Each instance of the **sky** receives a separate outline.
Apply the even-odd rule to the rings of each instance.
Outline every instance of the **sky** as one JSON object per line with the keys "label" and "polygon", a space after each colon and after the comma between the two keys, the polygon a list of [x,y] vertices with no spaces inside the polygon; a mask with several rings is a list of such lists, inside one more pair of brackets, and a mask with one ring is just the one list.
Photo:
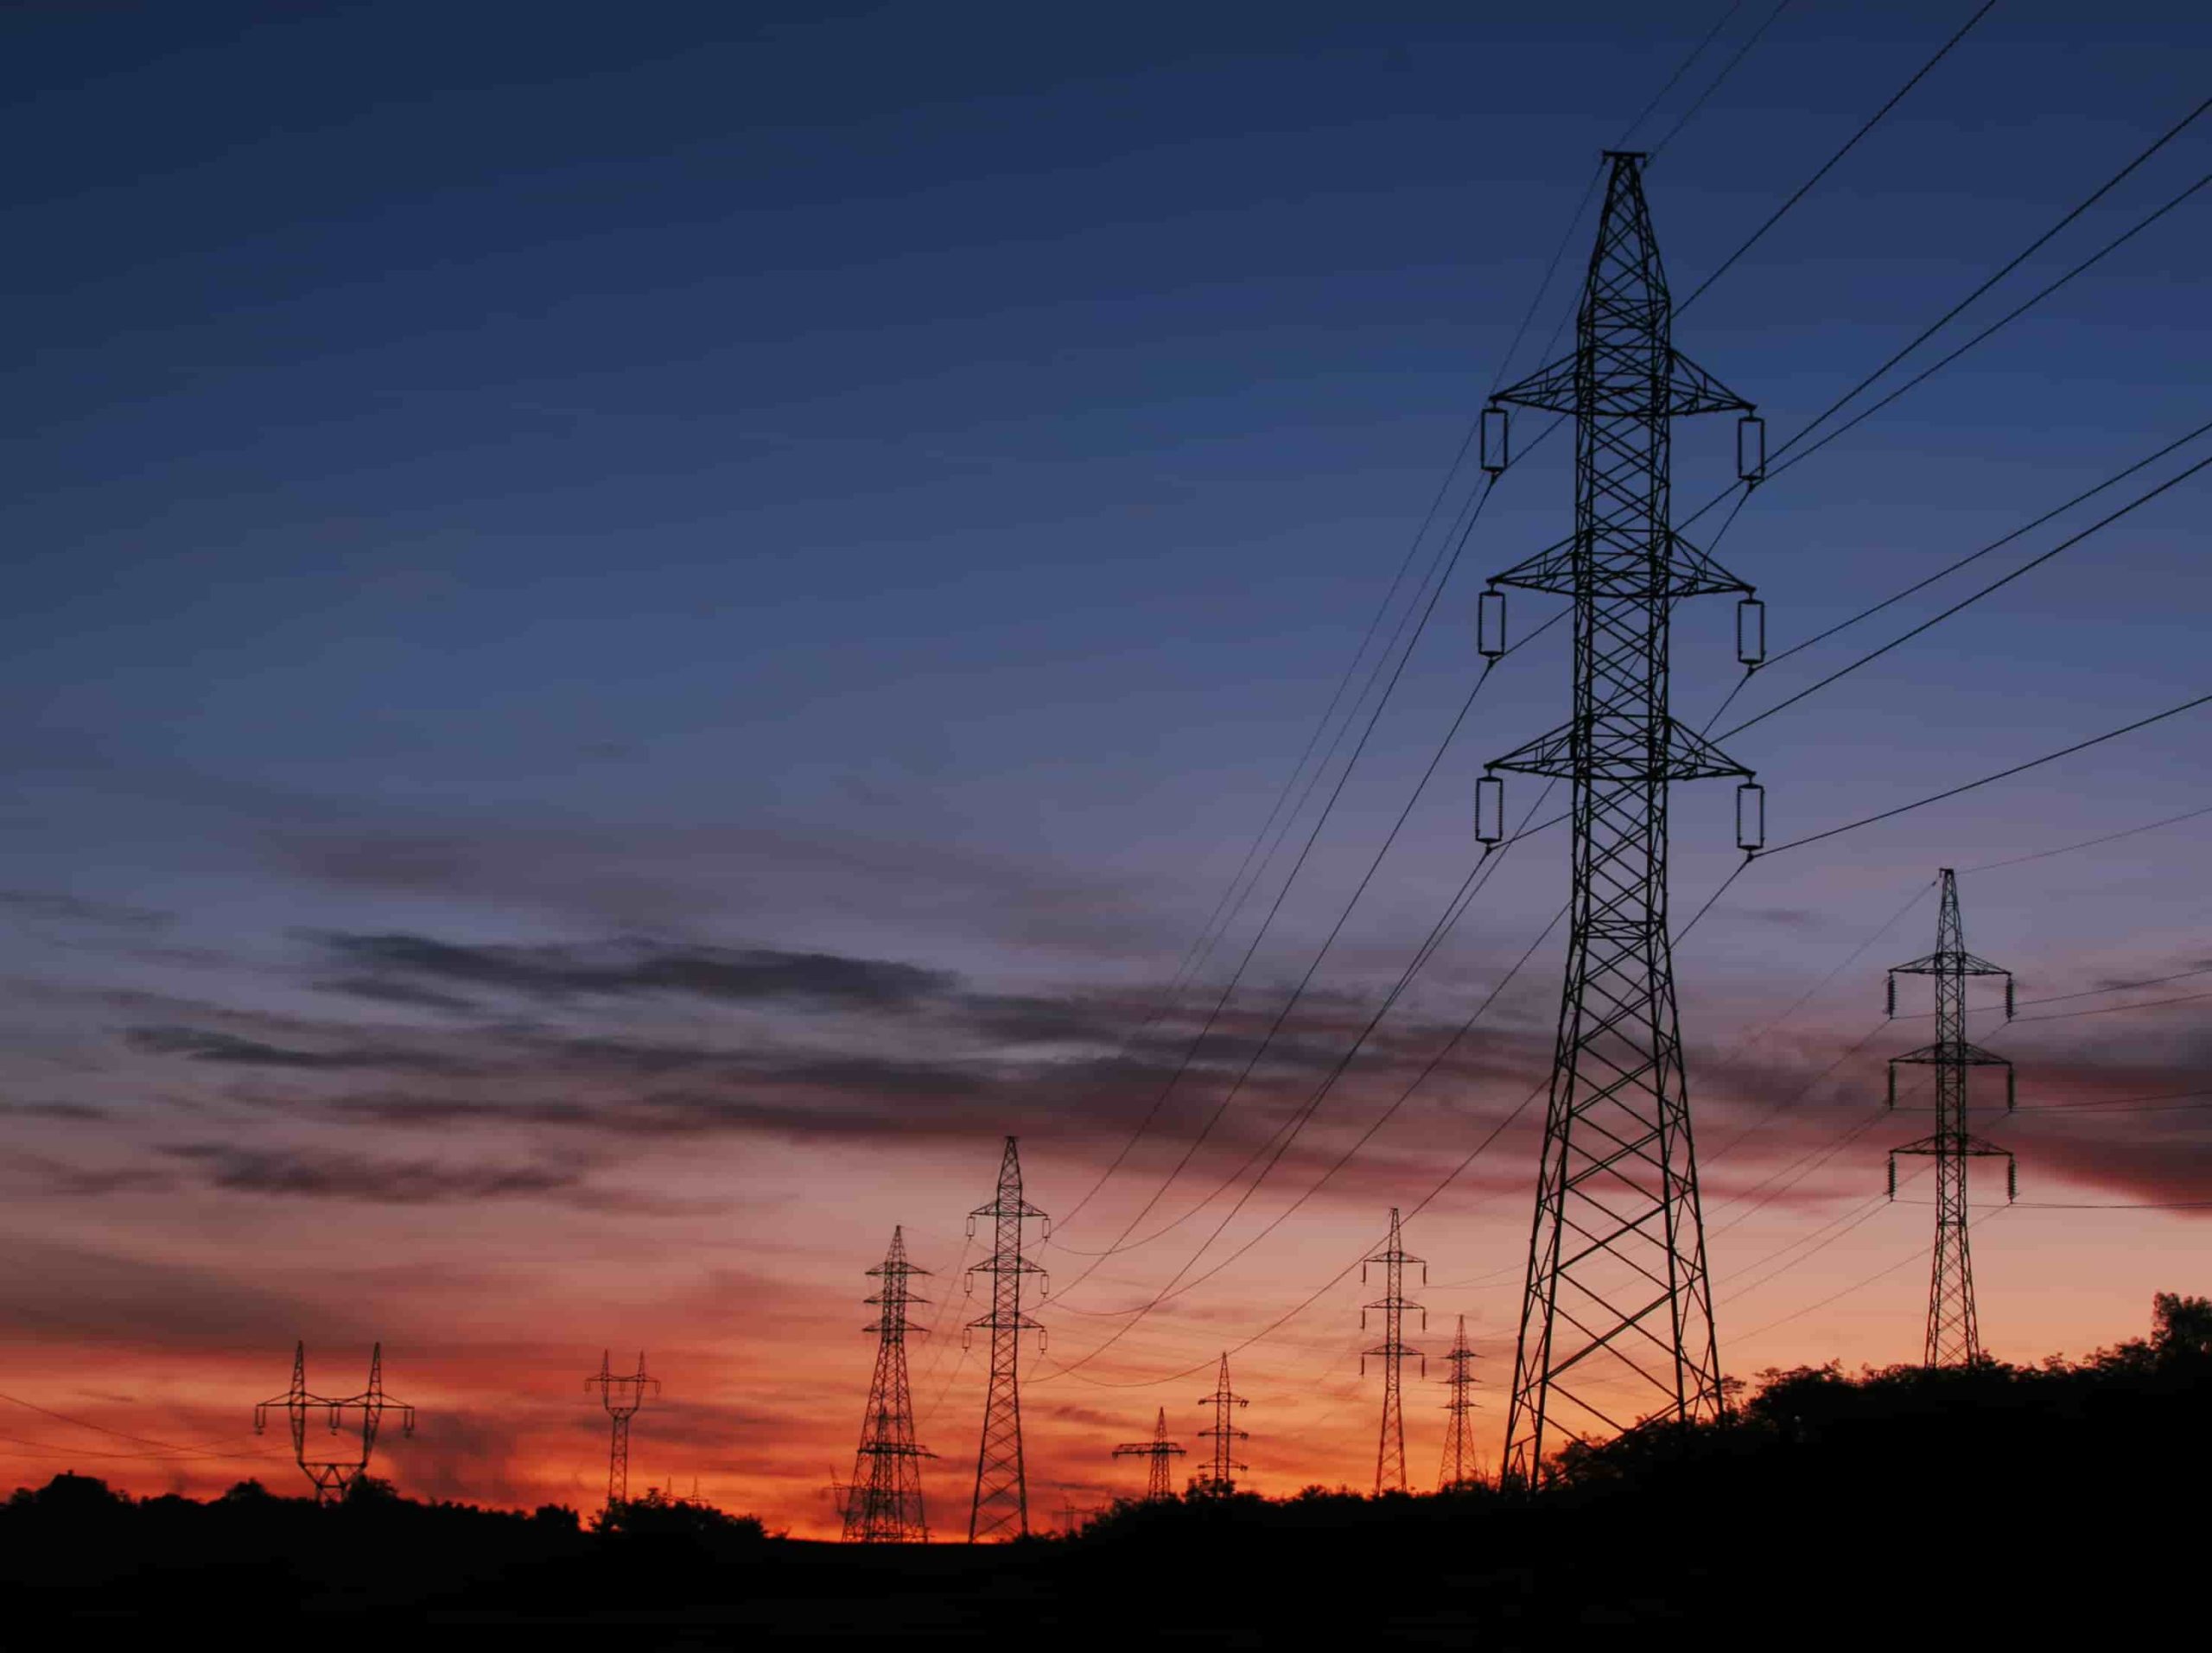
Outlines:
{"label": "sky", "polygon": [[[1429,1359],[1407,1374],[1414,1478],[1434,1478],[1449,1338],[1465,1314],[1496,1454],[1538,1142],[1525,1098],[1548,1071],[1567,863],[1558,832],[1514,847],[1334,1085],[1311,1103],[1475,861],[1471,799],[1482,766],[1560,721],[1569,683],[1561,630],[1510,656],[1465,715],[1481,582],[1567,531],[1566,456],[1526,446],[1470,533],[1450,533],[1479,477],[1453,459],[1491,388],[1560,352],[1601,149],[1636,143],[1688,352],[1790,436],[2198,105],[2212,18],[2152,0],[2004,0],[1693,304],[1682,302],[1897,91],[1974,8],[1815,0],[1772,6],[1577,1],[1554,6],[776,8],[15,6],[2,22],[11,359],[0,830],[0,1485],[75,1468],[141,1492],[306,1485],[250,1418],[305,1339],[311,1388],[353,1394],[374,1344],[421,1425],[375,1460],[407,1492],[506,1505],[598,1502],[606,1427],[583,1378],[642,1348],[664,1389],[634,1425],[632,1478],[829,1535],[874,1359],[864,1299],[895,1223],[927,1277],[913,1374],[932,1526],[963,1532],[983,1399],[963,1230],[1015,1135],[1053,1283],[1023,1396],[1036,1520],[1141,1486],[1109,1450],[1166,1416],[1192,1447],[1221,1351],[1249,1407],[1251,1485],[1370,1483],[1380,1399],[1357,1262],[1403,1207]],[[1980,1124],[2019,1156],[2020,1201],[1980,1177],[1974,1256],[1987,1347],[2023,1361],[2140,1334],[2154,1290],[2201,1290],[2212,1179],[2203,860],[2208,807],[2206,711],[1751,866],[1675,948],[1726,1370],[1917,1357],[1932,1210],[1912,1161],[1884,1200],[1885,1150],[1927,1122],[1882,1111],[1883,1057],[1925,1041],[1915,980],[1885,1026],[1881,970],[1932,947],[1936,869],[1958,868],[1968,944],[2018,974],[2018,1021],[1978,1001],[1972,1033],[2018,1062],[2021,1110]],[[2203,423],[2205,195],[2196,195],[1749,500],[1720,559],[1759,588],[1777,652],[2013,531]],[[2193,478],[1726,746],[1760,772],[1776,845],[1988,775],[2202,694],[2202,480]],[[2212,452],[2203,439],[1743,685],[1738,722],[1904,632]],[[1919,351],[1891,384],[1993,321],[2203,175],[2210,119],[2187,128]],[[1736,867],[1727,785],[1694,784],[1673,800],[1676,929]],[[1738,683],[1725,598],[1676,616],[1675,704],[1700,724]],[[1732,478],[1729,420],[1676,429],[1678,518]],[[1515,596],[1516,636],[1553,600]]]}

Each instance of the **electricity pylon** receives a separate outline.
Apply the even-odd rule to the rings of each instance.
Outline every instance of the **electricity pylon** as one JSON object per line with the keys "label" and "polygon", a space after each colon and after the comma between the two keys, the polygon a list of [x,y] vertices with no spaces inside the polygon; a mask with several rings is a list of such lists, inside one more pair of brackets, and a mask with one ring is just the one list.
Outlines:
{"label": "electricity pylon", "polygon": [[1446,1380],[1450,1396],[1446,1406],[1449,1421],[1439,1481],[1440,1492],[1480,1484],[1472,1441],[1470,1415],[1476,1404],[1469,1396],[1475,1381],[1467,1367],[1478,1357],[1468,1345],[1464,1314],[1459,1317],[1454,1345],[1445,1358],[1452,1369]]}
{"label": "electricity pylon", "polygon": [[1974,1157],[2002,1157],[2007,1160],[2008,1199],[2017,1196],[2017,1162],[2011,1152],[1972,1135],[1968,1128],[1968,1073],[1974,1067],[2001,1067],[2005,1073],[2007,1112],[2016,1105],[2015,1074],[2011,1061],[1972,1044],[1965,1037],[1965,989],[1967,976],[2004,976],[2005,1019],[2012,1014],[2014,994],[2012,973],[1966,950],[1954,870],[1942,869],[1937,942],[1935,952],[1889,970],[1886,989],[1888,1014],[1896,1014],[1896,976],[1913,974],[1934,978],[1936,1041],[1890,1060],[1887,1103],[1896,1107],[1896,1067],[1900,1064],[1931,1066],[1936,1080],[1936,1129],[1931,1135],[1891,1150],[1888,1164],[1888,1195],[1897,1195],[1896,1156],[1900,1154],[1934,1157],[1937,1180],[1936,1212],[1924,1357],[1928,1367],[1970,1364],[1984,1357],[1979,1338],[1968,1240],[1967,1164]]}
{"label": "electricity pylon", "polygon": [[[1571,928],[1503,1456],[1508,1476],[1533,1482],[1554,1438],[1623,1431],[1647,1421],[1712,1417],[1723,1402],[1672,970],[1667,906],[1669,785],[1678,779],[1738,777],[1738,846],[1758,849],[1764,801],[1748,771],[1669,715],[1669,616],[1677,601],[1706,593],[1739,593],[1738,658],[1753,664],[1764,625],[1750,589],[1670,527],[1670,421],[1681,415],[1738,410],[1738,470],[1749,484],[1763,462],[1763,431],[1745,403],[1672,347],[1669,297],[1641,183],[1641,155],[1613,152],[1599,231],[1580,302],[1574,353],[1502,392],[1495,401],[1573,416],[1575,431],[1575,522],[1571,536],[1494,579],[1482,601],[1478,646],[1492,659],[1503,652],[1503,587],[1565,595],[1573,601],[1573,705],[1567,723],[1488,766],[1571,783],[1573,830]],[[1490,846],[1502,839],[1503,781],[1489,773],[1478,784],[1477,835]],[[1503,469],[1503,407],[1484,412],[1499,441],[1483,454],[1486,469]]]}
{"label": "electricity pylon", "polygon": [[1201,1478],[1201,1490],[1224,1497],[1235,1491],[1235,1472],[1247,1471],[1249,1465],[1234,1460],[1235,1443],[1249,1440],[1249,1433],[1233,1426],[1234,1409],[1249,1406],[1249,1400],[1234,1395],[1230,1385],[1226,1352],[1221,1357],[1216,1391],[1200,1400],[1199,1404],[1213,1407],[1214,1424],[1199,1432],[1201,1438],[1213,1440],[1211,1468]]}
{"label": "electricity pylon", "polygon": [[[283,1408],[288,1416],[296,1462],[314,1486],[317,1503],[334,1502],[346,1495],[366,1473],[386,1407],[400,1412],[404,1435],[412,1436],[416,1421],[414,1406],[387,1398],[383,1387],[380,1342],[373,1346],[367,1387],[358,1395],[333,1400],[308,1391],[304,1373],[304,1344],[297,1343],[289,1391],[255,1405],[253,1423],[256,1434],[264,1433],[271,1408]],[[359,1415],[358,1448],[337,1458],[309,1459],[307,1451],[308,1412],[318,1408],[325,1411],[328,1431],[335,1436],[348,1413]]]}
{"label": "electricity pylon", "polygon": [[1185,1455],[1185,1447],[1168,1440],[1164,1408],[1158,1414],[1154,1438],[1149,1441],[1117,1446],[1111,1453],[1115,1458],[1143,1457],[1147,1460],[1146,1501],[1154,1501],[1173,1497],[1170,1473],[1170,1459]]}
{"label": "electricity pylon", "polygon": [[1023,1281],[1038,1275],[1042,1287],[1046,1271],[1022,1254],[1023,1224],[1031,1217],[1043,1220],[1043,1238],[1050,1240],[1050,1217],[1024,1199],[1015,1136],[1007,1136],[995,1200],[970,1213],[969,1232],[972,1237],[976,1219],[988,1217],[995,1224],[992,1256],[968,1270],[963,1283],[970,1291],[977,1272],[992,1276],[991,1312],[969,1323],[969,1330],[988,1328],[991,1340],[991,1367],[969,1534],[970,1543],[1001,1535],[1027,1536],[1028,1527],[1019,1390],[1019,1362],[1022,1332],[1041,1329],[1022,1308]]}
{"label": "electricity pylon", "polygon": [[646,1374],[645,1356],[640,1351],[635,1374],[614,1374],[610,1368],[611,1351],[603,1351],[601,1371],[583,1380],[587,1391],[598,1387],[612,1424],[606,1509],[612,1515],[627,1505],[630,1421],[650,1396],[659,1394],[660,1382]]}
{"label": "electricity pylon", "polygon": [[920,1331],[906,1318],[909,1303],[928,1301],[909,1290],[911,1276],[929,1274],[907,1262],[902,1227],[896,1227],[884,1262],[867,1272],[882,1284],[866,1301],[880,1310],[876,1321],[866,1329],[879,1335],[879,1347],[854,1474],[842,1505],[844,1541],[850,1542],[926,1542],[928,1532],[918,1472],[919,1459],[935,1455],[917,1444],[906,1346],[907,1333]]}
{"label": "electricity pylon", "polygon": [[1420,1263],[1426,1285],[1426,1261],[1406,1253],[1402,1245],[1399,1208],[1391,1208],[1389,1242],[1383,1250],[1365,1259],[1362,1267],[1363,1284],[1367,1281],[1369,1265],[1381,1264],[1385,1269],[1385,1297],[1362,1307],[1362,1329],[1366,1329],[1368,1311],[1379,1310],[1383,1313],[1385,1336],[1379,1346],[1363,1351],[1361,1367],[1363,1376],[1368,1357],[1378,1357],[1384,1365],[1384,1393],[1374,1491],[1407,1489],[1402,1387],[1402,1361],[1409,1354],[1420,1358],[1425,1376],[1425,1355],[1403,1343],[1402,1318],[1408,1309],[1420,1312],[1426,1330],[1426,1309],[1404,1297],[1404,1265]]}

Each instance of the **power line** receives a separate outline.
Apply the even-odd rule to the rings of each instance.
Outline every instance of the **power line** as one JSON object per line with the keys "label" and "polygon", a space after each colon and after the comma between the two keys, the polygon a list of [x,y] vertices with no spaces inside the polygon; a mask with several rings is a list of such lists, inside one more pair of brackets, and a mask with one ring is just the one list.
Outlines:
{"label": "power line", "polygon": [[2180,206],[2212,181],[2212,175],[2208,173],[1991,324],[1796,455],[1771,467],[1769,477],[1778,476],[1920,385],[2018,318],[2043,300],[2070,283]]}
{"label": "power line", "polygon": [[1993,6],[1997,0],[1983,0],[1983,3],[1950,38],[1804,182],[1676,308],[1678,312],[1691,305],[1754,245],[1837,164],[1951,51]]}
{"label": "power line", "polygon": [[2212,701],[2212,693],[2195,697],[2120,727],[2024,762],[1908,803],[1758,852],[1758,858],[1764,859],[1910,812],[2033,769],[2176,716]]}
{"label": "power line", "polygon": [[[1706,104],[1770,29],[1793,0],[1778,0],[1764,22],[1747,37],[1710,82],[1649,152],[1649,159],[1655,163],[1662,151]],[[1713,29],[1715,34],[1738,8],[1738,0]]]}
{"label": "power line", "polygon": [[2037,1022],[2167,1007],[2177,1004],[2198,1002],[2212,998],[2212,993],[2200,993],[2153,1001],[2095,1008],[2018,1018],[2021,1023]]}
{"label": "power line", "polygon": [[[2133,499],[2101,518],[1885,643],[1726,731],[1719,739],[1726,740],[1865,666],[2088,538],[2212,465],[2211,455]],[[2032,528],[2057,512],[2054,511],[2027,527]],[[2210,421],[2191,436],[2212,428]]]}
{"label": "power line", "polygon": [[2212,814],[2210,804],[2140,825],[2047,849],[1961,868],[1961,872],[1979,872],[2012,867],[2112,842]]}
{"label": "power line", "polygon": [[2168,455],[2212,430],[2212,421],[2207,421],[2179,437],[2079,493],[2040,516],[1840,621],[1770,657],[1758,670],[1765,670],[1880,612],[2016,540]]}
{"label": "power line", "polygon": [[2158,152],[2212,106],[2209,98],[2167,130],[2018,252],[1801,429],[1777,450],[1777,459],[1785,455],[1845,405],[1988,291]]}

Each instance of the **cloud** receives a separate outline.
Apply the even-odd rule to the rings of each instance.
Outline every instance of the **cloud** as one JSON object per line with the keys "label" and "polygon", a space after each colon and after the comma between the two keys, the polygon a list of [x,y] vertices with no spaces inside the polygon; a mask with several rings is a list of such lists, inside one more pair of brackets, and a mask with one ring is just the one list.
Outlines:
{"label": "cloud", "polygon": [[9,889],[0,891],[0,908],[25,919],[148,931],[166,928],[175,921],[174,913],[130,904],[87,899],[62,893]]}
{"label": "cloud", "polygon": [[543,999],[671,993],[734,1002],[879,1011],[906,1008],[952,992],[957,981],[947,972],[890,961],[818,952],[668,945],[644,940],[588,944],[487,945],[455,944],[409,933],[329,933],[317,938],[325,947],[374,982],[401,978],[401,991],[421,992],[421,982],[503,990]]}
{"label": "cloud", "polygon": [[451,902],[471,909],[561,913],[622,930],[697,935],[702,915],[741,912],[757,931],[796,925],[812,931],[831,917],[876,922],[890,912],[952,932],[1095,957],[1158,955],[1183,946],[1181,912],[1158,907],[1148,892],[1105,875],[908,837],[881,837],[825,825],[676,828],[645,822],[600,830],[472,822],[369,829],[317,822],[264,831],[262,847],[280,870],[331,887]]}
{"label": "cloud", "polygon": [[189,1143],[166,1147],[162,1152],[195,1168],[210,1186],[233,1192],[355,1199],[390,1205],[417,1205],[449,1200],[544,1195],[576,1190],[586,1173],[582,1164],[454,1165],[425,1160],[378,1160],[355,1154],[252,1148],[227,1144]]}
{"label": "cloud", "polygon": [[213,1030],[167,1025],[134,1027],[126,1031],[126,1039],[135,1048],[154,1054],[175,1056],[198,1062],[238,1066],[308,1071],[382,1070],[448,1073],[467,1071],[467,1063],[435,1052],[391,1046],[357,1047],[319,1052],[282,1046]]}
{"label": "cloud", "polygon": [[90,1104],[63,1101],[0,1104],[0,1115],[86,1122],[106,1120],[111,1116],[109,1109]]}

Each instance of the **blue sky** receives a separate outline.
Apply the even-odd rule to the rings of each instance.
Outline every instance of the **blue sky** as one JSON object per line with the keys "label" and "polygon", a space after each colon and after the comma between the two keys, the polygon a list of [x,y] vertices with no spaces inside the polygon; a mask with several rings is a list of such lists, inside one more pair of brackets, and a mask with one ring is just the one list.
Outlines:
{"label": "blue sky", "polygon": [[[1058,1036],[1020,1021],[1040,1002],[1080,1002],[1116,1039],[1212,909],[1344,670],[1490,385],[1537,366],[1587,246],[1586,214],[1516,353],[1506,355],[1595,165],[1722,8],[1696,5],[1117,8],[1109,16],[963,8],[22,8],[5,23],[14,402],[0,679],[9,702],[7,1091],[35,1163],[25,1207],[128,1273],[160,1230],[128,1239],[98,1180],[159,1200],[173,1229],[302,1246],[376,1205],[376,1167],[558,1163],[552,1186],[416,1177],[373,1217],[493,1187],[517,1224],[576,1223],[572,1148],[544,1119],[407,1128],[393,1096],[486,1041],[521,1040],[492,1090],[580,1093],[659,1119],[639,1069],[575,1078],[578,1039],[867,1055],[903,1110],[871,1141],[728,1122],[724,1226],[741,1238],[793,1176],[841,1188],[864,1221],[957,1165],[985,1192],[996,1117],[937,1090],[970,1059],[1018,1065]],[[1678,323],[1677,343],[1764,411],[1777,444],[2197,103],[2212,23],[2171,5],[2004,3]],[[1751,500],[1721,559],[1760,586],[1781,648],[2031,518],[2203,420],[2202,197]],[[2202,484],[2194,481],[1731,747],[1762,771],[1777,841],[1914,798],[2201,692]],[[2187,720],[1752,871],[1681,951],[1686,1031],[1716,1054],[1796,1000],[1930,875],[2140,823],[2201,804],[2206,725]],[[1797,0],[1664,147],[1648,187],[1677,296],[1688,294],[1888,96],[1972,8]],[[1250,979],[1270,990],[1297,979],[1467,690],[1480,579],[1565,531],[1569,476],[1546,450],[1501,485]],[[1971,940],[2050,993],[2194,966],[2202,949],[2201,822],[1965,881]],[[1319,979],[1328,1008],[1388,982],[1466,866],[1474,775],[1560,716],[1567,661],[1557,632],[1501,668]],[[1565,888],[1557,842],[1525,848],[1409,1001],[1419,1033],[1451,1026],[1534,935]],[[2181,1088],[2202,1047],[2188,1008],[2025,1029],[2018,1055],[2145,1091]],[[1990,320],[2202,174],[2212,124],[2200,122],[1961,320]],[[910,1027],[812,977],[667,997],[676,957],[836,958],[933,976]],[[1901,927],[1808,1007],[1802,1041],[1739,1084],[1745,1106],[1818,1070],[1878,1006],[1875,966],[1926,949]],[[2092,505],[1751,685],[1746,715],[2094,518]],[[1439,1126],[1262,1269],[1251,1315],[1458,1137]],[[1126,1126],[1127,1097],[1071,1121],[1047,1078],[1015,1121],[1079,1188]],[[1732,864],[1725,786],[1677,798],[1677,901],[1694,908]],[[1678,625],[1677,708],[1697,722],[1732,683],[1726,602]],[[436,1007],[437,966],[364,947],[374,936],[497,950],[468,967],[511,1002]],[[1732,433],[1718,419],[1676,433],[1684,510],[1726,482]],[[1751,0],[1637,137],[1655,143],[1771,8]],[[179,1027],[359,1062],[234,1071]],[[579,1176],[639,1186],[702,1171],[607,1141]],[[1542,951],[1500,1007],[1524,1033],[1548,1021],[1557,953]],[[2037,1321],[2044,1345],[2139,1329],[2088,1300]],[[1917,1337],[1909,1301],[1825,1336],[1879,1351]],[[973,1140],[900,1173],[909,1128],[933,1106]],[[2202,1141],[2159,1139],[2089,1178],[2202,1160]],[[284,1179],[279,1155],[361,1175]]]}

